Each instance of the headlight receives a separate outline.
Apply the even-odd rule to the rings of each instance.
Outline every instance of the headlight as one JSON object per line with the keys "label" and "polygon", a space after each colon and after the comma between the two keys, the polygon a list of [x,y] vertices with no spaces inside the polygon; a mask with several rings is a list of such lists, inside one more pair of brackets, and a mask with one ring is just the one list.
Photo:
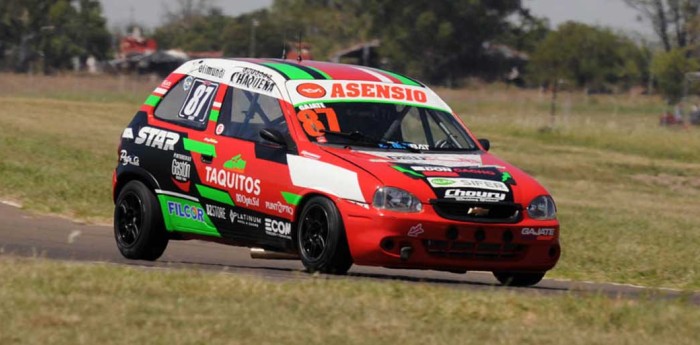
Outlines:
{"label": "headlight", "polygon": [[376,190],[373,200],[373,207],[380,209],[385,209],[398,212],[420,212],[422,209],[422,204],[414,195],[402,189],[391,187],[383,187]]}
{"label": "headlight", "polygon": [[527,208],[527,212],[530,218],[541,220],[550,220],[556,218],[556,207],[554,201],[551,197],[547,195],[537,197],[531,202]]}

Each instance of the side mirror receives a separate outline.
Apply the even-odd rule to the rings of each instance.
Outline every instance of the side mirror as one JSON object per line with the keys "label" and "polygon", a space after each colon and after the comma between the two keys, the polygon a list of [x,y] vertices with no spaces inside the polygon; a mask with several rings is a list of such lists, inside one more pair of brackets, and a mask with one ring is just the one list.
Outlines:
{"label": "side mirror", "polygon": [[283,147],[287,146],[286,140],[283,134],[277,130],[276,129],[266,128],[262,128],[259,133],[261,138],[263,139],[279,145]]}
{"label": "side mirror", "polygon": [[478,139],[479,142],[484,149],[485,151],[489,151],[490,147],[490,141],[487,139]]}

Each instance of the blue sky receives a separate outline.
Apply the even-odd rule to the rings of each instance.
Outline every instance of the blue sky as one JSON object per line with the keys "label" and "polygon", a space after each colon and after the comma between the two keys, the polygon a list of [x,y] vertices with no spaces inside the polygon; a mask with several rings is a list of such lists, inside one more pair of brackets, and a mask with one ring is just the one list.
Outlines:
{"label": "blue sky", "polygon": [[[648,26],[648,22],[640,22],[637,12],[624,4],[623,0],[523,0],[525,5],[531,9],[535,15],[548,17],[553,27],[568,20],[575,20],[590,24],[602,25],[627,32],[636,32],[650,37],[652,31]],[[109,27],[122,27],[128,24],[132,17],[137,22],[151,28],[160,25],[164,17],[163,8],[168,7],[175,8],[179,2],[171,0],[101,0]],[[226,14],[235,15],[271,5],[274,0],[209,0],[212,4],[223,9]]]}

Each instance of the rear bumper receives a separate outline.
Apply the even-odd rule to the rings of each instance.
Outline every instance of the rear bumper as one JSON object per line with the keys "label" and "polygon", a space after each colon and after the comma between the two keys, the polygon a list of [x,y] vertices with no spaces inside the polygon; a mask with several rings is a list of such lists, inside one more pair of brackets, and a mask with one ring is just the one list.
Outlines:
{"label": "rear bumper", "polygon": [[[514,224],[461,222],[445,219],[436,214],[430,205],[426,205],[422,212],[415,214],[408,214],[380,211],[372,208],[366,209],[353,204],[345,203],[341,209],[351,253],[356,264],[397,268],[450,270],[472,270],[495,271],[503,270],[522,271],[547,271],[554,267],[560,256],[559,233],[559,224],[557,220],[545,221],[526,219]],[[401,248],[410,247],[410,256],[402,258]]]}

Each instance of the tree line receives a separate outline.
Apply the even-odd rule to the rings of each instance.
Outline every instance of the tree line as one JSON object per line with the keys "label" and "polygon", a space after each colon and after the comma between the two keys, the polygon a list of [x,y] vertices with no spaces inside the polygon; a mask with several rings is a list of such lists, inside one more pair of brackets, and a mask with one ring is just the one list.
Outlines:
{"label": "tree line", "polygon": [[[496,65],[488,47],[505,46],[528,58],[520,73],[529,84],[558,87],[562,84],[590,90],[623,90],[636,85],[647,85],[651,80],[671,102],[682,97],[686,73],[699,69],[697,46],[700,41],[700,0],[622,0],[644,17],[657,35],[658,45],[633,39],[610,29],[573,22],[565,23],[551,30],[547,19],[534,16],[523,0],[411,0],[275,0],[271,7],[236,16],[227,16],[207,0],[178,0],[175,9],[164,9],[166,22],[151,32],[161,48],[177,48],[187,51],[222,51],[227,56],[281,57],[283,49],[294,49],[288,45],[300,39],[311,44],[315,59],[325,60],[334,52],[358,43],[379,39],[378,50],[382,67],[410,75],[432,84],[455,85],[469,76],[485,77],[484,71],[496,71],[497,76],[505,75],[512,66]],[[39,67],[45,72],[68,68],[72,57],[82,60],[91,55],[103,60],[111,57],[115,50],[113,36],[107,28],[98,0],[3,0],[0,4],[0,66],[25,72],[39,61]]]}

